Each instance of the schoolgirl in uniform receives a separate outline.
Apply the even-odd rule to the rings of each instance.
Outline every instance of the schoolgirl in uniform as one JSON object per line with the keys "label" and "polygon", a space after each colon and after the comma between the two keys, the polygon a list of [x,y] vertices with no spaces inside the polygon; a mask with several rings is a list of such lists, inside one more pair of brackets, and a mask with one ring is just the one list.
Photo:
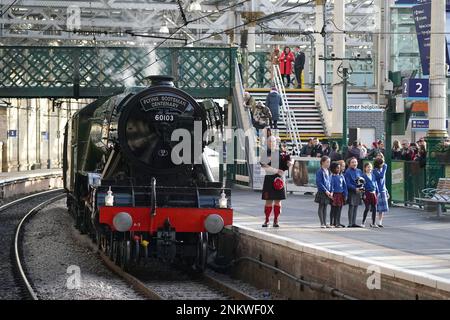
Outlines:
{"label": "schoolgirl in uniform", "polygon": [[330,168],[332,174],[331,181],[331,187],[332,199],[330,217],[331,215],[331,221],[330,225],[333,227],[338,228],[346,227],[340,222],[342,208],[347,198],[348,192],[345,177],[343,176],[339,162],[332,162]]}
{"label": "schoolgirl in uniform", "polygon": [[328,204],[331,204],[332,195],[331,190],[331,175],[329,171],[330,163],[330,158],[327,156],[322,156],[320,163],[321,168],[317,171],[316,176],[316,183],[318,190],[315,197],[315,202],[319,204],[318,210],[318,214],[321,226],[321,228],[329,228],[330,226],[326,224],[327,210]]}

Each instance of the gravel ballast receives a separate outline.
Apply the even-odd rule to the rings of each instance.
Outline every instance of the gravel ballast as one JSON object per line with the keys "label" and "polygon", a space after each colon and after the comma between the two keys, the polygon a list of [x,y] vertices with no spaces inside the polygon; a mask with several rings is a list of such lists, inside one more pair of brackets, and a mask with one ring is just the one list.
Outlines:
{"label": "gravel ballast", "polygon": [[69,215],[63,199],[46,207],[33,217],[26,225],[23,240],[23,255],[26,272],[40,299],[89,300],[116,300],[143,299],[124,281],[107,269],[97,254],[91,250],[85,242],[80,240],[81,237],[73,226],[73,220]]}

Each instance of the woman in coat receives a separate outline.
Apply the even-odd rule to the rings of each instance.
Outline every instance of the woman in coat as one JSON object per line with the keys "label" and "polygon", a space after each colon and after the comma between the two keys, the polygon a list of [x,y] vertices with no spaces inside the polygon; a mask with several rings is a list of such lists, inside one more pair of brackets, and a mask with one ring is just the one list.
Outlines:
{"label": "woman in coat", "polygon": [[283,79],[286,78],[287,83],[286,84],[287,89],[290,86],[291,82],[291,78],[290,76],[292,72],[292,65],[295,60],[295,57],[293,51],[292,53],[289,47],[285,47],[280,57],[280,72]]}

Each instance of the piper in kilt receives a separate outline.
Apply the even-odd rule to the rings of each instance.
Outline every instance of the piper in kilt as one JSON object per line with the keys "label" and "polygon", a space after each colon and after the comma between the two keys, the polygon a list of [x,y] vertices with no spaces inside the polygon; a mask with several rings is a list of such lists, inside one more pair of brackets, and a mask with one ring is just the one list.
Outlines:
{"label": "piper in kilt", "polygon": [[286,191],[284,175],[291,165],[291,159],[284,145],[279,146],[276,138],[271,135],[271,131],[268,127],[266,130],[267,142],[266,149],[262,151],[262,155],[260,163],[265,172],[262,194],[262,200],[265,200],[265,205],[264,209],[265,217],[265,221],[262,227],[268,227],[269,221],[273,205],[274,217],[273,227],[279,227],[278,220],[279,216],[281,213],[281,201],[286,199]]}
{"label": "piper in kilt", "polygon": [[379,191],[379,195],[377,207],[378,217],[379,221],[377,226],[383,228],[383,222],[384,214],[388,212],[389,210],[388,202],[389,196],[386,186],[386,174],[388,166],[387,165],[382,157],[378,157],[374,162],[374,169],[373,173],[376,179]]}

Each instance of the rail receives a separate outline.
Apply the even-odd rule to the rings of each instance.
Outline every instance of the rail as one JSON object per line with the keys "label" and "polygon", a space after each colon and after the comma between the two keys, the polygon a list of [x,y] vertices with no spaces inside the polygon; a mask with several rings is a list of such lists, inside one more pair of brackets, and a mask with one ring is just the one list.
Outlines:
{"label": "rail", "polygon": [[252,160],[252,155],[250,151],[255,149],[252,147],[256,146],[256,136],[257,138],[256,130],[253,125],[250,110],[244,109],[244,89],[243,85],[242,76],[239,69],[237,61],[236,60],[235,67],[235,82],[233,88],[233,102],[236,118],[237,127],[242,129],[245,133],[245,142],[244,147],[245,151],[245,159],[247,167],[249,179],[249,185],[253,180],[253,167],[251,164],[255,162]]}
{"label": "rail", "polygon": [[293,145],[293,153],[299,155],[301,150],[301,141],[299,135],[299,128],[298,128],[294,113],[290,110],[289,103],[281,74],[280,70],[278,65],[274,65],[274,79],[275,85],[282,98],[282,109],[280,113],[285,124],[287,132],[290,137],[291,141]]}
{"label": "rail", "polygon": [[322,97],[328,111],[332,111],[333,109],[328,100],[328,95],[326,91],[326,87],[323,82],[323,80],[321,76],[318,77],[320,83],[319,84]]}

